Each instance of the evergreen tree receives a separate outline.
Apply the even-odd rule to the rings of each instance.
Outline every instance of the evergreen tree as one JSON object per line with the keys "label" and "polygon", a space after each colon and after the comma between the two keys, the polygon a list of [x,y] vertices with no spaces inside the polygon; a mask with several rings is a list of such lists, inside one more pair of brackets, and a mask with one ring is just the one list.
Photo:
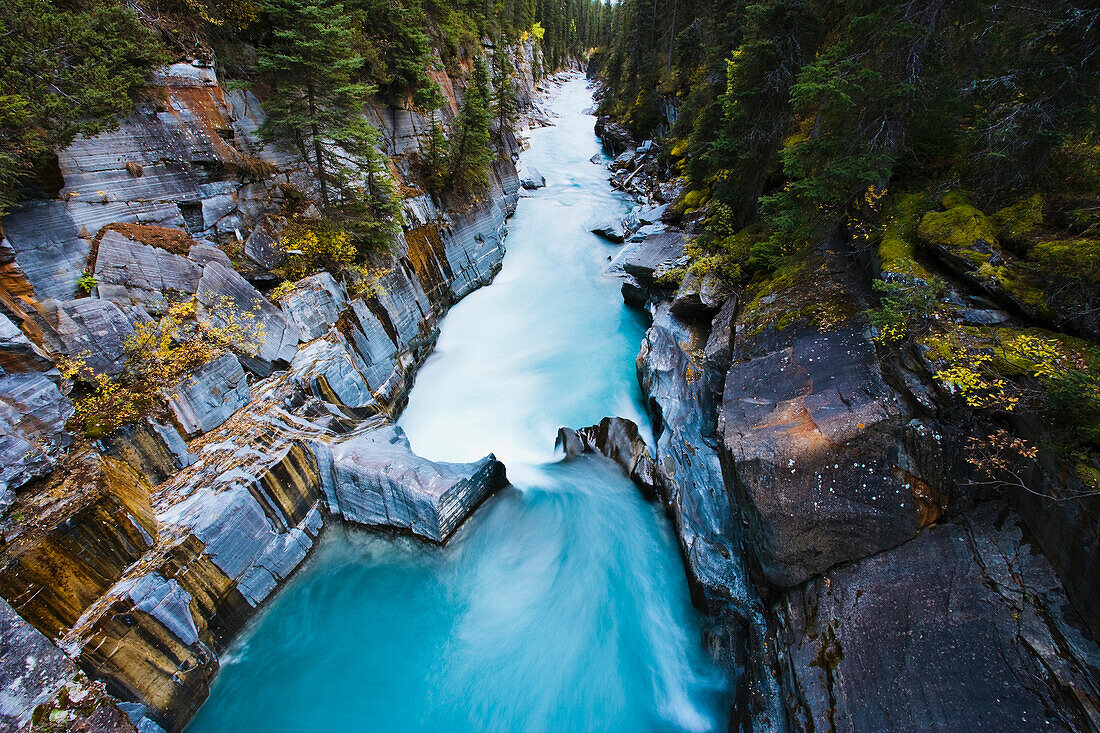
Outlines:
{"label": "evergreen tree", "polygon": [[450,183],[456,190],[473,193],[484,190],[489,185],[489,173],[494,154],[490,140],[491,92],[488,68],[484,58],[480,57],[475,62],[472,78],[466,89],[463,108],[456,122],[450,157]]}
{"label": "evergreen tree", "polygon": [[78,135],[92,136],[112,127],[119,117],[129,113],[151,70],[167,60],[166,52],[151,32],[143,26],[133,13],[112,0],[97,2],[52,2],[48,0],[5,0],[0,5],[0,215],[18,201],[24,180],[39,170],[52,150],[66,146]]}
{"label": "evergreen tree", "polygon": [[495,110],[498,126],[498,134],[502,139],[506,131],[516,120],[518,111],[517,104],[512,76],[515,71],[506,49],[498,48],[493,56],[493,81]]}
{"label": "evergreen tree", "polygon": [[329,216],[337,204],[358,216],[367,216],[360,224],[368,230],[392,226],[395,193],[381,154],[377,150],[379,132],[363,117],[363,108],[373,89],[357,80],[364,58],[354,49],[358,36],[358,17],[341,3],[329,4],[321,0],[265,0],[263,8],[271,26],[270,39],[260,50],[258,68],[268,76],[271,90],[267,104],[268,117],[260,131],[266,140],[292,140],[314,168],[319,184],[323,210]]}

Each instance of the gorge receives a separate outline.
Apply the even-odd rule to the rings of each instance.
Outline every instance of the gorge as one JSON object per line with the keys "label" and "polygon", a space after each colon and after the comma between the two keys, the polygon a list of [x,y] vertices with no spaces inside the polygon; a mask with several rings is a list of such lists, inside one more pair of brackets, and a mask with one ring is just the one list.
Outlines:
{"label": "gorge", "polygon": [[1100,183],[1100,10],[1077,0],[1014,3],[938,0],[11,0],[0,6],[0,733],[213,733],[217,731],[652,731],[766,733],[1100,730]]}

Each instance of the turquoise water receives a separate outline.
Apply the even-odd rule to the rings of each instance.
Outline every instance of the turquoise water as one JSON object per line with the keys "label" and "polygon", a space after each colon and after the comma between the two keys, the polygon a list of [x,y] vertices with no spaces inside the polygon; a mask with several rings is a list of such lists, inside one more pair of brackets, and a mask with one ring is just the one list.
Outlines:
{"label": "turquoise water", "polygon": [[599,274],[615,249],[587,232],[595,221],[626,212],[628,202],[608,187],[605,170],[587,160],[599,151],[591,117],[580,112],[592,102],[582,79],[565,85],[555,103],[558,125],[534,131],[523,163],[540,168],[549,185],[521,202],[511,225],[504,268],[492,285],[470,295],[447,314],[436,351],[421,370],[401,422],[417,452],[436,460],[471,460],[493,451],[506,463],[513,485],[485,503],[443,549],[336,527],[327,531],[309,561],[227,653],[209,699],[188,729],[190,733],[225,731],[423,731],[455,733],[530,731],[724,731],[725,680],[701,649],[701,633],[668,522],[610,463],[593,457],[560,464],[552,446],[559,425],[584,426],[616,413],[647,426],[633,363],[646,324],[623,305],[617,282]]}

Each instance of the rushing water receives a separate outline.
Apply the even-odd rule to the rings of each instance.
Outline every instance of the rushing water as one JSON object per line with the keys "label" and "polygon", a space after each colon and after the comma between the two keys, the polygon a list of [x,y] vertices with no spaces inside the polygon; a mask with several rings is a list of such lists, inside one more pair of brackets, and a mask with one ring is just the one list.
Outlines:
{"label": "rushing water", "polygon": [[724,729],[725,682],[701,649],[699,624],[668,523],[609,462],[594,457],[560,463],[552,448],[558,426],[585,426],[614,413],[646,424],[633,363],[645,326],[640,316],[624,307],[616,281],[599,275],[614,248],[587,232],[594,221],[625,213],[628,202],[607,185],[605,169],[587,160],[599,151],[591,117],[580,112],[592,102],[583,79],[566,84],[554,105],[559,124],[533,132],[524,163],[541,169],[549,185],[521,202],[511,225],[504,268],[492,285],[470,295],[447,314],[436,351],[422,368],[401,421],[417,453],[436,460],[465,461],[493,452],[505,462],[513,485],[488,501],[442,549],[353,530],[329,529],[308,562],[227,653],[209,699],[188,732],[425,731],[436,732],[708,731]]}

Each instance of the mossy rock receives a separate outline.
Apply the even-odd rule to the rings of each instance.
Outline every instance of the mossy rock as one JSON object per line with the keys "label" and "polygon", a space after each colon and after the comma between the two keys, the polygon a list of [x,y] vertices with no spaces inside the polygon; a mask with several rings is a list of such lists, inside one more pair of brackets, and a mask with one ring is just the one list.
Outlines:
{"label": "mossy rock", "polygon": [[687,213],[698,209],[706,202],[709,197],[709,192],[705,190],[692,190],[684,194],[680,201],[679,207],[682,212]]}
{"label": "mossy rock", "polygon": [[1027,259],[1037,265],[1042,273],[1051,278],[1060,278],[1100,286],[1100,239],[1090,238],[1071,239],[1036,242],[1029,252]]}
{"label": "mossy rock", "polygon": [[1037,193],[1030,197],[1021,200],[996,212],[992,218],[1001,239],[1022,244],[1026,236],[1042,223],[1045,202],[1043,196]]}
{"label": "mossy rock", "polygon": [[815,255],[790,261],[766,277],[758,280],[750,286],[747,296],[748,303],[742,312],[740,319],[746,337],[755,337],[769,327],[782,331],[801,325],[827,330],[846,323],[862,310],[839,275],[831,271],[820,256]]}
{"label": "mossy rock", "polygon": [[916,248],[914,243],[917,232],[917,222],[923,203],[920,196],[905,193],[890,197],[884,211],[883,234],[878,249],[881,273],[885,279],[905,278],[929,282],[933,277],[916,259]]}
{"label": "mossy rock", "polygon": [[995,225],[991,219],[978,209],[968,204],[959,203],[942,212],[931,212],[922,217],[918,229],[919,236],[930,243],[947,249],[965,257],[967,252],[978,252],[988,247],[996,248],[998,244]]}

